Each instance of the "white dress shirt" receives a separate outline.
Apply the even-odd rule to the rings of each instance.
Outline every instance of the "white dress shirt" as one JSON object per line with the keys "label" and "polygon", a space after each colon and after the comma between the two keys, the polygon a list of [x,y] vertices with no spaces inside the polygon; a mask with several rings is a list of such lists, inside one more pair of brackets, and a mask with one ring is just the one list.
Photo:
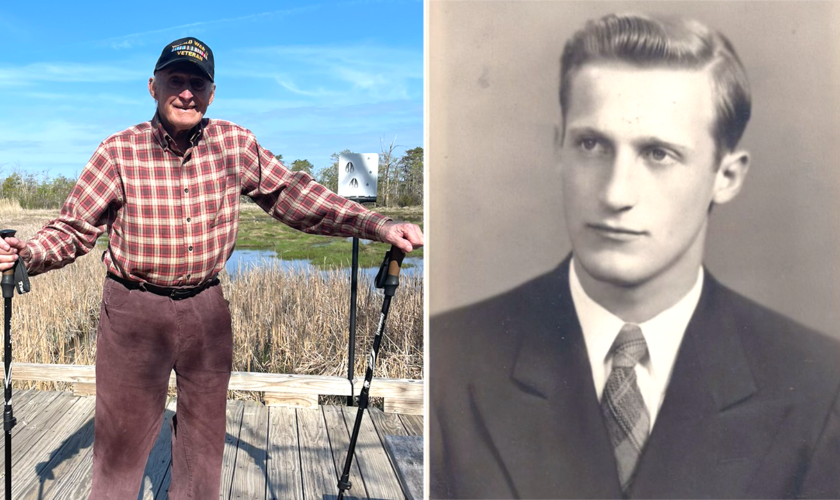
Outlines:
{"label": "white dress shirt", "polygon": [[[688,293],[673,306],[647,321],[639,325],[648,347],[648,355],[636,365],[637,382],[649,413],[651,430],[661,406],[683,336],[701,295],[703,280],[703,271],[701,266],[698,270],[697,280]],[[574,259],[570,265],[570,285],[572,298],[582,329],[598,398],[600,400],[608,377],[612,367],[612,357],[610,350],[623,325],[627,323],[607,310],[586,294],[575,271]]]}

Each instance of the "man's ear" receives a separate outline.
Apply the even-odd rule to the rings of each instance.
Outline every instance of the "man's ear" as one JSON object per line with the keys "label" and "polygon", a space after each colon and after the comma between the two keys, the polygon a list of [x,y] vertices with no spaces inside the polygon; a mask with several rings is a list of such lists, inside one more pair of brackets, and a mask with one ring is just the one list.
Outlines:
{"label": "man's ear", "polygon": [[713,196],[712,201],[715,204],[721,204],[729,202],[740,192],[749,169],[750,161],[750,155],[745,151],[734,151],[725,155],[721,160],[716,176]]}
{"label": "man's ear", "polygon": [[157,101],[156,93],[154,83],[154,77],[150,77],[148,83],[148,87],[150,95]]}
{"label": "man's ear", "polygon": [[216,85],[214,84],[212,84],[211,92],[208,101],[208,107],[213,102],[215,94]]}

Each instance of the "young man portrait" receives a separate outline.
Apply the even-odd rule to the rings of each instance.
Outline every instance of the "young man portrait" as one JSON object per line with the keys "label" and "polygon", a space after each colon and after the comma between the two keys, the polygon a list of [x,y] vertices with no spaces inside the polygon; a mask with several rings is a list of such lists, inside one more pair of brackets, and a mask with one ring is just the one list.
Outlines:
{"label": "young man portrait", "polygon": [[[640,14],[605,14],[590,20],[566,40],[559,61],[559,121],[554,138],[559,172],[559,197],[571,252],[550,270],[498,295],[433,316],[430,325],[430,462],[432,498],[840,498],[840,342],[756,302],[722,284],[705,265],[707,240],[718,210],[742,192],[752,161],[741,140],[752,114],[752,95],[747,73],[733,43],[720,31],[686,17]],[[481,77],[489,87],[499,78],[485,68]],[[523,254],[550,253],[553,249],[531,245]]]}

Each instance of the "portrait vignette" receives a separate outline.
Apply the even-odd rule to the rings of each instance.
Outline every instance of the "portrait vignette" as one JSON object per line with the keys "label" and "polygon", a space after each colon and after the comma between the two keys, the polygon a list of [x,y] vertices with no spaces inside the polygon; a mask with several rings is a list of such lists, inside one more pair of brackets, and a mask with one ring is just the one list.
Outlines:
{"label": "portrait vignette", "polygon": [[[563,124],[559,100],[560,58],[566,41],[588,22],[607,15],[636,13],[696,20],[729,39],[746,71],[751,90],[752,116],[736,149],[750,153],[750,169],[739,195],[710,211],[703,255],[703,294],[691,318],[668,389],[663,423],[655,427],[637,493],[664,497],[725,496],[738,493],[772,497],[801,487],[805,495],[840,491],[840,483],[825,471],[838,462],[835,436],[837,415],[837,304],[840,297],[840,225],[836,218],[840,152],[835,140],[840,129],[840,45],[830,27],[840,15],[840,3],[750,2],[430,2],[428,156],[430,237],[432,244],[429,291],[430,469],[432,498],[493,497],[550,498],[577,492],[576,497],[611,498],[615,491],[585,482],[617,471],[603,461],[604,439],[597,399],[585,392],[593,385],[585,371],[599,365],[581,361],[582,343],[577,296],[568,258],[573,248],[567,235],[560,157]],[[754,412],[772,398],[796,401],[796,423],[780,437],[741,423],[727,427],[711,424],[721,435],[707,434],[698,454],[704,472],[696,474],[688,468],[696,459],[684,460],[662,469],[676,450],[697,451],[674,432],[682,423]],[[819,450],[764,485],[756,485],[748,471],[761,476],[788,459],[779,447],[792,451],[805,447]],[[787,376],[796,365],[808,373],[789,385],[772,383],[775,367]],[[735,460],[714,486],[711,462]],[[803,439],[801,433],[819,421],[825,426],[819,440]],[[673,489],[656,489],[654,471],[676,473],[662,483]],[[758,443],[773,443],[771,458],[759,461]],[[753,421],[757,427],[773,426],[772,412]],[[829,336],[814,335],[771,310]],[[574,456],[591,447],[581,465],[572,465]],[[756,459],[731,454],[739,447]],[[720,438],[740,426],[739,437]],[[436,489],[435,477],[443,484],[455,489]],[[782,352],[795,351],[789,365]],[[621,479],[621,492],[633,487]]]}

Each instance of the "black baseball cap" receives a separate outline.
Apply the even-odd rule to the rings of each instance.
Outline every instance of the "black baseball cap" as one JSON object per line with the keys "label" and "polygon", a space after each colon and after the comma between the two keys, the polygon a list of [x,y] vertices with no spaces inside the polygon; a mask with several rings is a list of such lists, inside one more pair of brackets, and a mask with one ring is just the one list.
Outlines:
{"label": "black baseball cap", "polygon": [[176,40],[165,46],[155,66],[155,72],[173,64],[181,62],[189,62],[195,64],[209,79],[212,83],[214,80],[214,59],[212,51],[206,44],[193,37],[188,37]]}

